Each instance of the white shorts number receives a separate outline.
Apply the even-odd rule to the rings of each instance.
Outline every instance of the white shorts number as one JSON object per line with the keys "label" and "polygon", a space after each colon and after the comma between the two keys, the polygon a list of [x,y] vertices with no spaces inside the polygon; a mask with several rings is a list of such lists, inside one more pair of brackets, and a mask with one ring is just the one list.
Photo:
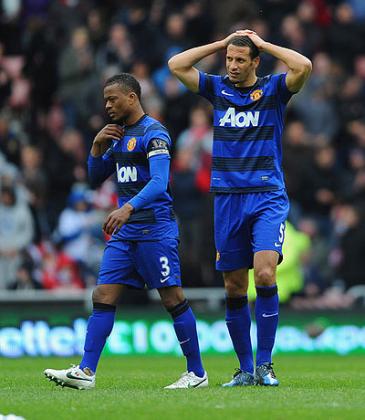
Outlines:
{"label": "white shorts number", "polygon": [[283,223],[281,223],[279,231],[279,239],[278,239],[281,244],[282,244],[284,240],[285,224]]}
{"label": "white shorts number", "polygon": [[162,276],[166,277],[167,276],[170,274],[170,268],[168,264],[169,262],[167,257],[163,256],[164,257],[160,257],[160,260],[162,268],[161,272]]}

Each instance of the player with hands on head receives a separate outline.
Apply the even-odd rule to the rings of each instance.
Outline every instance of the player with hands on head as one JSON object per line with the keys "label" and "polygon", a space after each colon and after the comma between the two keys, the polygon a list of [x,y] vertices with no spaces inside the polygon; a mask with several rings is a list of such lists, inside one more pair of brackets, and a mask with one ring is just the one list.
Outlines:
{"label": "player with hands on head", "polygon": [[[299,91],[311,73],[311,63],[309,59],[295,51],[275,45],[263,40],[252,30],[238,30],[222,40],[187,50],[172,57],[168,62],[171,72],[190,90],[203,96],[212,103],[214,110],[214,132],[211,189],[214,194],[215,241],[217,252],[216,269],[222,271],[226,293],[226,322],[240,365],[232,380],[223,385],[229,387],[235,386],[258,385],[278,386],[279,382],[272,369],[272,354],[278,322],[279,306],[276,282],[276,266],[281,262],[286,220],[289,208],[282,169],[282,148],[281,141],[284,125],[285,108],[292,95]],[[253,268],[257,296],[255,306],[257,337],[256,370],[254,369],[253,356],[250,334],[251,318],[247,300],[248,268]],[[204,58],[223,49],[226,49],[226,76],[212,75],[199,71],[194,65]],[[258,77],[256,71],[260,62],[260,53],[267,53],[284,62],[289,70],[285,73]]]}
{"label": "player with hands on head", "polygon": [[93,186],[97,186],[114,173],[116,177],[119,208],[113,211],[107,216],[103,225],[103,230],[112,237],[107,243],[101,265],[97,285],[93,292],[93,311],[88,321],[83,357],[80,365],[64,370],[45,369],[45,376],[60,385],[78,389],[87,389],[95,387],[95,374],[100,356],[114,323],[116,306],[125,288],[131,287],[143,290],[146,284],[148,288],[156,288],[160,295],[162,303],[173,318],[173,325],[182,351],[187,361],[187,371],[175,382],[165,388],[170,389],[207,387],[209,381],[201,360],[195,318],[181,287],[180,266],[178,254],[178,228],[172,206],[169,182],[171,139],[167,130],[161,123],[145,114],[140,102],[141,90],[139,83],[133,76],[127,73],[122,73],[107,80],[104,87],[105,109],[114,123],[105,126],[95,137],[88,161],[89,177]]}

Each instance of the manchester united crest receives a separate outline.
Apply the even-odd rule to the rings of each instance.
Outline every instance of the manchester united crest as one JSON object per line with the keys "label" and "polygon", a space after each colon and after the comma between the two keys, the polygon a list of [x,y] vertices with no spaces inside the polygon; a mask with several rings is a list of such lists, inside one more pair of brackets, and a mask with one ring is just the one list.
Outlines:
{"label": "manchester united crest", "polygon": [[135,137],[134,137],[130,139],[129,138],[127,145],[128,152],[129,151],[133,151],[136,145],[137,141]]}
{"label": "manchester united crest", "polygon": [[256,101],[260,99],[261,98],[263,94],[263,90],[261,89],[257,89],[253,91],[250,95],[250,97],[252,101]]}

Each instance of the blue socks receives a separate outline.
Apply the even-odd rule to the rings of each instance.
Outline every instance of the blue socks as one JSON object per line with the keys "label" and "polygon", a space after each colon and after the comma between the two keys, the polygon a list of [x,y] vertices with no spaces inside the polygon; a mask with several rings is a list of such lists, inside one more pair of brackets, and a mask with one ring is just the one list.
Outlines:
{"label": "blue socks", "polygon": [[203,377],[205,372],[201,361],[199,345],[196,327],[196,322],[195,317],[189,305],[187,299],[183,302],[173,308],[168,310],[170,313],[174,321],[173,325],[183,353],[187,360],[187,371],[192,372],[199,377]]}
{"label": "blue socks", "polygon": [[271,363],[271,356],[275,338],[278,322],[279,302],[276,285],[272,286],[266,287],[256,287],[257,295],[255,309],[255,313],[257,328],[257,343],[256,366],[260,366],[264,363]]}
{"label": "blue socks", "polygon": [[113,328],[116,306],[99,303],[94,303],[94,307],[93,312],[88,321],[87,332],[85,341],[83,358],[80,364],[80,369],[87,367],[95,373],[99,359],[107,338],[110,334]]}
{"label": "blue socks", "polygon": [[240,370],[253,374],[254,370],[253,363],[253,355],[250,335],[251,319],[247,296],[241,296],[243,297],[234,298],[226,297],[226,323],[234,348],[240,363]]}

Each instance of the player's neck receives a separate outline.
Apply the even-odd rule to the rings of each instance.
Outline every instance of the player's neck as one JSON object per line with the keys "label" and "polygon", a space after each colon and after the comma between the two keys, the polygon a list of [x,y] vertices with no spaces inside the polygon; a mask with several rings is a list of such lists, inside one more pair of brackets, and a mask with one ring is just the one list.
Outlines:
{"label": "player's neck", "polygon": [[257,77],[255,73],[254,73],[248,77],[248,78],[243,81],[236,84],[235,83],[235,87],[240,88],[246,88],[254,86],[256,83],[258,78]]}
{"label": "player's neck", "polygon": [[141,106],[139,107],[125,119],[124,123],[128,126],[132,125],[139,121],[145,114],[145,113]]}

